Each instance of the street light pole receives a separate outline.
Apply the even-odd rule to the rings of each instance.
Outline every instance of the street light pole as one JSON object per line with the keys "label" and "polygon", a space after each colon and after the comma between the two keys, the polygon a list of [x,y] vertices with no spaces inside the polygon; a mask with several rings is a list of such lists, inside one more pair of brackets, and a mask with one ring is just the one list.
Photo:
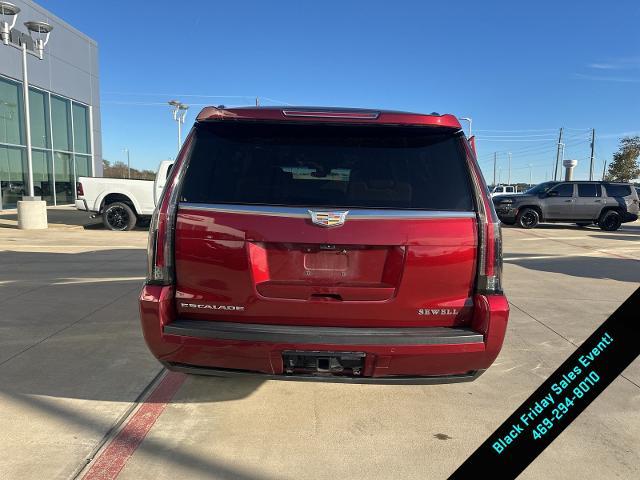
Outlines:
{"label": "street light pole", "polygon": [[27,159],[28,181],[28,189],[29,197],[34,198],[33,171],[32,148],[30,121],[29,92],[28,81],[27,56],[27,44],[23,41],[21,46],[22,52],[22,64],[23,86],[23,101],[25,124],[25,136]]}
{"label": "street light pole", "polygon": [[47,228],[47,219],[46,202],[35,196],[34,181],[29,99],[28,62],[27,54],[33,55],[42,61],[45,46],[47,45],[53,27],[48,23],[36,21],[28,21],[23,24],[29,32],[29,37],[14,29],[20,9],[12,3],[0,0],[0,38],[5,46],[10,46],[21,50],[22,61],[23,113],[25,124],[25,141],[27,160],[27,187],[28,195],[23,195],[22,200],[18,202],[17,208],[18,212],[18,227],[22,229],[42,229]]}
{"label": "street light pole", "polygon": [[510,152],[508,152],[508,180],[507,184],[510,185],[511,185],[511,163],[512,153]]}
{"label": "street light pole", "polygon": [[469,126],[469,135],[467,136],[471,137],[472,135],[472,122],[473,122],[472,118],[468,117],[460,117],[460,120],[463,120],[468,122]]}
{"label": "street light pole", "polygon": [[[54,28],[47,23],[30,21],[24,24],[28,30],[30,35],[36,34],[36,38],[33,41],[33,52],[29,51],[26,39],[20,36],[17,44],[12,41],[11,34],[16,23],[20,8],[10,2],[0,1],[0,37],[4,45],[21,49],[22,59],[23,113],[25,121],[25,140],[27,155],[28,197],[33,200],[34,194],[32,150],[29,99],[28,64],[28,52],[42,60],[44,48],[48,41],[50,32]],[[8,22],[11,17],[11,23]]]}
{"label": "street light pole", "polygon": [[189,106],[180,102],[176,100],[172,100],[167,103],[172,106],[172,111],[173,119],[177,122],[178,130],[178,154],[181,148],[182,140],[182,124],[184,124],[187,111]]}
{"label": "street light pole", "polygon": [[180,121],[178,121],[178,143],[177,141],[178,151],[179,151],[181,147],[181,137],[182,139],[181,130],[181,126],[182,122]]}

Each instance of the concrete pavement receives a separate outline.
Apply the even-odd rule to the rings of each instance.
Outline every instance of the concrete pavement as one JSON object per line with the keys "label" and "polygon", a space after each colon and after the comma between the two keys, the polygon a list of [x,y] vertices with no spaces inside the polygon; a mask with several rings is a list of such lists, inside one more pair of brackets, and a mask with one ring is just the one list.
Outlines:
{"label": "concrete pavement", "polygon": [[136,300],[145,271],[146,232],[86,231],[79,227],[34,232],[0,228],[0,456],[0,478],[71,478],[100,443],[107,431],[126,415],[141,392],[161,369],[145,348],[138,326]]}
{"label": "concrete pavement", "polygon": [[[510,325],[503,350],[493,367],[475,382],[440,386],[397,386],[351,385],[189,377],[121,472],[119,479],[217,478],[224,479],[337,478],[446,478],[640,283],[640,221],[613,233],[555,225],[528,231],[505,227],[505,287],[512,305]],[[144,271],[145,231],[121,232],[61,228],[42,233],[0,228],[0,478],[74,478],[114,430],[131,415],[136,400],[161,370],[145,349],[138,325],[136,298]],[[640,362],[636,361],[525,472],[521,478],[634,478],[640,476]]]}

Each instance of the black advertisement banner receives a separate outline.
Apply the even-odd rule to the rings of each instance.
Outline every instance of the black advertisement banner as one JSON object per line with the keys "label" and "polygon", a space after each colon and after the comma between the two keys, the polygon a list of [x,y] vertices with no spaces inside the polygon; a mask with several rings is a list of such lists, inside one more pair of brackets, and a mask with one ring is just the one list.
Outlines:
{"label": "black advertisement banner", "polygon": [[450,479],[466,479],[483,472],[490,473],[495,478],[515,478],[584,411],[589,404],[640,354],[640,289],[638,289],[518,408],[452,475]]}

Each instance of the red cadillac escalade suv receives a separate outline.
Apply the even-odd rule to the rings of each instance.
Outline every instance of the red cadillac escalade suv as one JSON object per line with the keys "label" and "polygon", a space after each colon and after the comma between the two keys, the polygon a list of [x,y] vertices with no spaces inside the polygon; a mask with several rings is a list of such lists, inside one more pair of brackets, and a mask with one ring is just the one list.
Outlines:
{"label": "red cadillac escalade suv", "polygon": [[141,322],[146,341],[153,354],[170,370],[222,376],[253,374],[264,378],[389,383],[438,383],[472,380],[490,366],[501,349],[510,309],[501,288],[501,228],[472,148],[455,116],[366,110],[295,107],[206,108],[200,113],[170,174],[150,227],[147,280],[140,297]]}

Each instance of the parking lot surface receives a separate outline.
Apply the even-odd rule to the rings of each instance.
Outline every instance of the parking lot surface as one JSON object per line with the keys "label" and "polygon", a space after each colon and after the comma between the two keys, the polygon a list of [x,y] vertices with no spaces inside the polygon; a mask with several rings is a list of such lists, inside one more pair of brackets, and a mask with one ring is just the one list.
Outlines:
{"label": "parking lot surface", "polygon": [[[504,227],[504,284],[511,306],[510,323],[503,350],[493,366],[474,383],[431,386],[353,385],[187,376],[176,383],[177,392],[166,405],[157,400],[155,421],[136,449],[129,452],[118,479],[218,478],[225,479],[445,478],[457,468],[574,350],[608,315],[640,285],[640,221],[614,232],[564,225],[548,225],[530,231]],[[107,451],[118,430],[129,425],[151,392],[163,377],[162,367],[148,353],[138,325],[137,297],[145,272],[146,231],[112,232],[97,228],[85,229],[73,212],[62,210],[64,219],[46,231],[19,231],[1,214],[0,218],[0,286],[0,479],[80,478],[92,474],[91,465]],[[521,478],[640,478],[640,361],[635,362],[522,474]]]}

